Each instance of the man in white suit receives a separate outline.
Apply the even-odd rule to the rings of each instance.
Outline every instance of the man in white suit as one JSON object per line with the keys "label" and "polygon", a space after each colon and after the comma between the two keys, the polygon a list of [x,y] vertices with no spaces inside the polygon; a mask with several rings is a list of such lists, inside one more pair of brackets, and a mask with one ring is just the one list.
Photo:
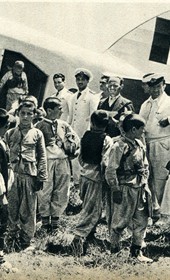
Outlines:
{"label": "man in white suit", "polygon": [[64,75],[61,73],[55,73],[53,77],[54,86],[57,91],[51,96],[54,96],[60,99],[62,103],[63,113],[60,119],[64,120],[64,121],[68,122],[70,106],[70,99],[71,99],[73,94],[65,87],[65,75]]}
{"label": "man in white suit", "polygon": [[[91,115],[97,108],[99,100],[98,96],[91,90],[90,90],[88,86],[89,82],[93,79],[92,74],[89,70],[82,68],[78,68],[80,69],[76,69],[75,74],[76,82],[78,89],[78,90],[73,96],[70,103],[70,109],[69,122],[74,130],[78,135],[81,138],[87,129],[88,130],[90,127],[90,117]],[[73,166],[73,171],[74,185],[79,184],[80,168],[79,163],[77,159],[72,160]]]}
{"label": "man in white suit", "polygon": [[[155,204],[158,202],[159,206],[161,207],[163,196],[165,202],[164,192],[167,179],[168,175],[168,171],[166,167],[170,159],[169,150],[170,152],[170,98],[164,91],[166,86],[164,77],[160,75],[156,74],[150,74],[147,76],[146,74],[143,80],[144,86],[144,90],[147,86],[147,90],[150,96],[142,105],[140,111],[140,115],[145,119],[146,123],[145,132],[147,148],[148,148],[148,155],[151,167],[151,186],[153,189],[156,196],[157,201],[153,197],[153,201]],[[158,208],[158,205],[152,205],[154,209]]]}

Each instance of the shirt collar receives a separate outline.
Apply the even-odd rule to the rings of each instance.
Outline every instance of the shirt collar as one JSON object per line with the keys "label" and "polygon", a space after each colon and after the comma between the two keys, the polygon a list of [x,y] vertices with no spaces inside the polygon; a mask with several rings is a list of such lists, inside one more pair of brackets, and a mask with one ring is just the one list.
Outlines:
{"label": "shirt collar", "polygon": [[48,123],[52,124],[57,123],[58,119],[52,120],[45,118],[44,117],[44,121],[46,121]]}
{"label": "shirt collar", "polygon": [[109,101],[109,104],[113,104],[120,96],[120,94],[119,94],[116,96],[111,97],[113,96],[109,96],[109,100],[108,98]]}
{"label": "shirt collar", "polygon": [[131,144],[131,145],[136,146],[137,144],[136,140],[133,140],[124,135],[122,137]]}
{"label": "shirt collar", "polygon": [[21,130],[26,129],[30,129],[34,127],[34,125],[32,123],[28,125],[22,125],[21,123],[18,125]]}
{"label": "shirt collar", "polygon": [[158,98],[154,99],[153,100],[151,96],[150,96],[147,102],[150,103],[154,103],[155,102],[159,104],[161,101],[161,100],[165,98],[166,94],[164,91]]}
{"label": "shirt collar", "polygon": [[79,92],[79,88],[77,94],[80,92],[82,93],[80,94],[83,94],[87,92],[88,91],[88,87],[87,86],[84,90],[80,91]]}

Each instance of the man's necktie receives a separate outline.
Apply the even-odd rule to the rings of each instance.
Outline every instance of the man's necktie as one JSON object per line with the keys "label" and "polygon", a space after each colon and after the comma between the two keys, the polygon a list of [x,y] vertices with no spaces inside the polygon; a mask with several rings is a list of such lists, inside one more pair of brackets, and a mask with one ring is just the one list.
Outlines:
{"label": "man's necktie", "polygon": [[81,96],[81,92],[78,92],[77,99]]}

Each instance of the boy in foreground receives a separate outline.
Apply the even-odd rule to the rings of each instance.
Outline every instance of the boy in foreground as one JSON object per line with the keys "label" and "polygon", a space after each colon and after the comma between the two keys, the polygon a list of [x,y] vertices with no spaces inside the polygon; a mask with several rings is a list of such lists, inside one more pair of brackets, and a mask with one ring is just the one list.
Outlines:
{"label": "boy in foreground", "polygon": [[45,99],[43,106],[46,113],[46,117],[41,121],[36,124],[36,127],[40,129],[44,135],[46,148],[47,157],[48,179],[44,186],[43,190],[40,191],[38,197],[39,206],[39,210],[42,220],[42,229],[46,232],[55,234],[57,232],[59,219],[64,212],[67,206],[69,197],[71,175],[70,171],[69,158],[75,157],[78,155],[77,152],[79,148],[79,138],[77,135],[68,123],[60,119],[62,112],[62,104],[61,100],[55,97],[50,97]]}
{"label": "boy in foreground", "polygon": [[106,179],[110,189],[110,207],[113,211],[110,211],[109,224],[109,229],[111,245],[111,253],[117,253],[120,249],[120,238],[123,231],[128,226],[132,231],[132,242],[130,250],[131,256],[136,258],[142,262],[151,262],[153,260],[142,255],[142,244],[144,240],[149,214],[150,216],[149,205],[150,192],[148,188],[148,164],[143,144],[139,139],[140,139],[144,131],[145,123],[144,119],[136,114],[128,114],[125,118],[122,124],[122,127],[124,131],[124,136],[120,136],[112,147],[109,157],[109,161],[106,170]]}
{"label": "boy in foreground", "polygon": [[46,153],[44,139],[42,132],[33,126],[33,120],[35,115],[36,109],[35,103],[29,100],[21,102],[18,109],[19,122],[18,126],[7,131],[5,139],[10,149],[10,159],[14,174],[14,182],[8,194],[9,210],[9,239],[16,240],[17,235],[20,249],[24,249],[30,246],[31,239],[34,237],[36,221],[35,219],[36,211],[36,207],[37,191],[43,188],[43,183],[47,178],[47,174]]}
{"label": "boy in foreground", "polygon": [[90,130],[86,131],[81,140],[81,149],[79,159],[81,167],[82,167],[80,181],[80,196],[83,202],[82,209],[79,220],[74,232],[75,236],[72,242],[73,247],[77,250],[76,254],[82,254],[81,250],[83,249],[83,243],[86,239],[88,240],[94,238],[94,234],[96,229],[97,224],[101,216],[102,208],[102,189],[104,178],[104,171],[107,164],[108,156],[111,147],[113,142],[111,138],[104,132],[108,124],[109,118],[108,113],[103,110],[97,110],[92,113],[90,120]]}
{"label": "boy in foreground", "polygon": [[10,263],[6,262],[4,258],[4,236],[7,229],[8,213],[8,208],[7,195],[8,189],[11,187],[10,172],[12,176],[9,164],[9,152],[5,143],[3,139],[3,137],[9,126],[10,125],[9,120],[9,116],[6,110],[0,108],[0,269],[3,268],[10,268]]}

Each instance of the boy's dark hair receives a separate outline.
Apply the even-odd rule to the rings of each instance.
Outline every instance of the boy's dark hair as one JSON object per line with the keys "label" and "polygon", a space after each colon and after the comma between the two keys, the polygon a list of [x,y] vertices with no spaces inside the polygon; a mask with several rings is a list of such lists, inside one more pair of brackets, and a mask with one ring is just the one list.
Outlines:
{"label": "boy's dark hair", "polygon": [[145,121],[140,115],[136,114],[130,114],[128,115],[127,115],[123,121],[122,126],[124,131],[127,132],[130,130],[134,127],[137,129],[138,129],[143,126],[145,125]]}
{"label": "boy's dark hair", "polygon": [[64,75],[61,73],[56,73],[55,75],[54,73],[53,80],[59,78],[61,78],[63,82],[64,80],[65,82],[65,75]]}
{"label": "boy's dark hair", "polygon": [[18,110],[17,108],[18,113],[23,107],[32,108],[33,110],[34,115],[36,112],[36,106],[34,102],[30,100],[23,100],[19,105]]}
{"label": "boy's dark hair", "polygon": [[46,98],[43,104],[43,107],[46,112],[48,108],[53,109],[56,107],[62,106],[61,105],[61,100],[59,98],[55,97],[50,97]]}
{"label": "boy's dark hair", "polygon": [[103,110],[97,110],[93,112],[91,116],[91,121],[93,125],[95,125],[100,128],[104,128],[108,125],[109,117],[107,112]]}
{"label": "boy's dark hair", "polygon": [[9,122],[9,115],[7,111],[5,109],[1,108],[0,109],[0,128],[1,128],[8,124]]}
{"label": "boy's dark hair", "polygon": [[102,75],[100,79],[101,80],[106,79],[107,84],[108,82],[110,77],[105,75]]}

